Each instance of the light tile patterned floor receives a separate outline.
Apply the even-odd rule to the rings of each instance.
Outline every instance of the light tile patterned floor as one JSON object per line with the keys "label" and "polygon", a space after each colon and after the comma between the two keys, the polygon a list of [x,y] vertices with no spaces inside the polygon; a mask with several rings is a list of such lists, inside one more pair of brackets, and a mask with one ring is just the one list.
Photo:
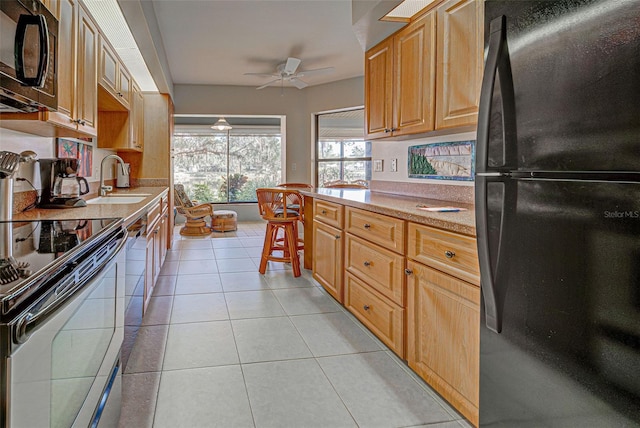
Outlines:
{"label": "light tile patterned floor", "polygon": [[301,277],[293,278],[288,264],[270,263],[265,276],[257,272],[264,233],[264,223],[241,223],[237,232],[217,233],[205,238],[182,238],[175,227],[173,249],[169,254],[129,357],[123,380],[123,402],[120,427],[133,428],[151,427],[190,428],[223,427],[323,428],[342,427],[411,427],[458,428],[470,426],[402,362],[324,291],[305,269]]}

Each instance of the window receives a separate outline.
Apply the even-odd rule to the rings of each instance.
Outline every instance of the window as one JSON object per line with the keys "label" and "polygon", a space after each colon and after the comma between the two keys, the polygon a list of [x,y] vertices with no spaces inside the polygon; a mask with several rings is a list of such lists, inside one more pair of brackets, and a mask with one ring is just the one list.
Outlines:
{"label": "window", "polygon": [[371,177],[371,142],[364,140],[364,109],[322,114],[317,115],[316,128],[317,139],[316,144],[316,185],[320,187],[329,182],[338,181],[352,182],[358,180],[370,181]]}
{"label": "window", "polygon": [[215,131],[207,126],[176,126],[173,143],[174,149],[174,182],[183,184],[189,197],[200,202],[229,203],[242,202],[257,202],[255,188],[274,186],[282,181],[282,145],[279,127],[244,128],[235,126],[231,131]]}

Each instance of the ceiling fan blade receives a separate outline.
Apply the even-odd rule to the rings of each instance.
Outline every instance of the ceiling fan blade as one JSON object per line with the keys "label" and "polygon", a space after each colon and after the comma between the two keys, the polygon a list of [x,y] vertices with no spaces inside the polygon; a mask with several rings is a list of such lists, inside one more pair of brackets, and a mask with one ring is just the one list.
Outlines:
{"label": "ceiling fan blade", "polygon": [[328,67],[324,68],[307,70],[300,71],[297,75],[298,76],[311,76],[325,74],[331,73],[336,69],[333,67]]}
{"label": "ceiling fan blade", "polygon": [[279,75],[271,73],[245,73],[243,75],[250,76],[254,76],[271,77],[279,77]]}
{"label": "ceiling fan blade", "polygon": [[301,62],[301,60],[296,58],[290,57],[289,56],[286,63],[284,68],[284,72],[288,74],[294,74],[298,67]]}
{"label": "ceiling fan blade", "polygon": [[282,79],[275,79],[261,86],[256,88],[258,90],[262,89],[272,84],[281,80]]}
{"label": "ceiling fan blade", "polygon": [[300,79],[298,78],[291,78],[290,80],[291,82],[296,88],[301,89],[302,89],[308,86],[308,84]]}

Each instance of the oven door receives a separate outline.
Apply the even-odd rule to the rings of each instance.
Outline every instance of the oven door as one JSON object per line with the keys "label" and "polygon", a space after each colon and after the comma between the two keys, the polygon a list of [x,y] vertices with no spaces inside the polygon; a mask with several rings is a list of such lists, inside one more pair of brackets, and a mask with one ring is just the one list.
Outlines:
{"label": "oven door", "polygon": [[[42,325],[32,325],[28,338],[12,352],[7,365],[8,373],[10,412],[8,425],[15,428],[28,427],[85,427],[97,425],[108,394],[119,397],[119,391],[112,391],[119,386],[119,355],[123,339],[124,317],[124,297],[125,253],[121,247],[119,251],[97,274],[63,303],[58,305],[53,315],[43,315]],[[14,338],[20,336],[22,329],[16,326],[13,334]],[[34,313],[26,316],[28,320],[35,320],[39,313]],[[107,412],[114,417],[119,417],[119,412]]]}

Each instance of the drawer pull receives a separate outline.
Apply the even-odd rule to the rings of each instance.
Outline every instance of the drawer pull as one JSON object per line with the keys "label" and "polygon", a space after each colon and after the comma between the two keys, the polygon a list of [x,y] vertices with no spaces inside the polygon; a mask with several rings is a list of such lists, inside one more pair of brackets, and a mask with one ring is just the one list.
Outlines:
{"label": "drawer pull", "polygon": [[446,252],[444,253],[447,258],[451,259],[455,256],[455,252],[454,252],[450,250],[446,250],[448,251],[444,251]]}
{"label": "drawer pull", "polygon": [[365,267],[367,267],[371,266],[371,262],[367,261],[366,261],[363,263]]}
{"label": "drawer pull", "polygon": [[340,239],[341,238],[340,235],[335,235],[335,239]]}
{"label": "drawer pull", "polygon": [[363,228],[364,227],[366,229],[370,229],[371,227],[371,225],[369,224],[364,224]]}
{"label": "drawer pull", "polygon": [[327,213],[327,211],[326,210],[322,210],[321,213],[321,214],[326,215]]}
{"label": "drawer pull", "polygon": [[367,311],[370,309],[370,306],[368,305],[364,305],[363,308],[366,312]]}
{"label": "drawer pull", "polygon": [[412,275],[413,273],[414,272],[410,269],[406,268],[404,271],[406,275]]}

